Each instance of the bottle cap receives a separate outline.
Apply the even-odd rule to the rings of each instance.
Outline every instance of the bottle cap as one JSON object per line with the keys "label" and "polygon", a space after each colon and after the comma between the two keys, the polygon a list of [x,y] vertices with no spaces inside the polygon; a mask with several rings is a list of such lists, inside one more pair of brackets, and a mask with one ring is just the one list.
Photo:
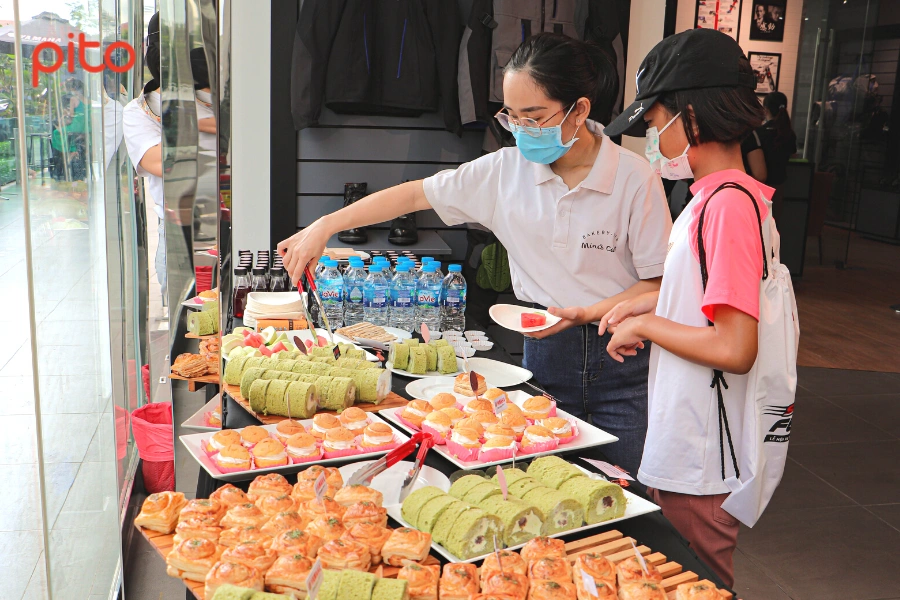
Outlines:
{"label": "bottle cap", "polygon": [[377,273],[382,272],[383,268],[381,264],[374,264],[369,266],[369,273]]}
{"label": "bottle cap", "polygon": [[423,265],[434,261],[435,259],[432,257],[422,257],[421,261]]}
{"label": "bottle cap", "polygon": [[407,263],[398,263],[396,267],[396,271],[399,272],[409,272],[411,265]]}
{"label": "bottle cap", "polygon": [[459,264],[450,264],[448,268],[448,272],[454,273],[461,272],[463,267]]}
{"label": "bottle cap", "polygon": [[235,268],[234,273],[237,276],[242,276],[247,275],[247,269],[244,267],[239,267]]}
{"label": "bottle cap", "polygon": [[266,271],[267,270],[263,267],[254,267],[252,271],[253,275],[265,275]]}
{"label": "bottle cap", "polygon": [[442,263],[438,261],[434,261],[434,260],[431,262],[427,264],[434,265],[435,265],[435,269],[440,269]]}

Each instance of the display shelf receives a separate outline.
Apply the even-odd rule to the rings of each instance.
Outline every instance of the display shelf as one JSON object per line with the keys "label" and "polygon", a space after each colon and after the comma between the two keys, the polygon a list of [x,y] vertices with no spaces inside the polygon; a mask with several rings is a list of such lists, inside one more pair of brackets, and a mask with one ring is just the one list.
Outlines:
{"label": "display shelf", "polygon": [[398,252],[409,251],[421,256],[427,256],[431,255],[440,256],[450,255],[452,251],[445,241],[434,230],[418,230],[418,242],[412,245],[400,246],[388,242],[388,230],[376,230],[368,229],[368,242],[360,244],[348,244],[341,242],[336,234],[329,239],[327,248],[351,248],[367,252],[371,250],[384,252],[389,250]]}
{"label": "display shelf", "polygon": [[212,374],[191,378],[187,378],[170,372],[170,379],[177,380],[187,381],[189,385],[188,384],[189,391],[194,392],[209,384],[213,384],[218,385],[220,382],[220,374]]}
{"label": "display shelf", "polygon": [[189,332],[186,332],[184,337],[187,339],[208,339],[220,337],[219,333],[208,335],[203,335],[203,336]]}

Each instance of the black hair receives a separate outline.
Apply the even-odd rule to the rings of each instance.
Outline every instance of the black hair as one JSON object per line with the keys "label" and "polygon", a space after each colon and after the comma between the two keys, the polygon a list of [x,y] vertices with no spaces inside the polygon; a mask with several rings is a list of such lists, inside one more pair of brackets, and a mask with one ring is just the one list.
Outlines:
{"label": "black hair", "polygon": [[73,92],[77,92],[83,94],[85,89],[84,82],[76,77],[71,77],[65,80],[64,85],[65,89]]}
{"label": "black hair", "polygon": [[[762,124],[764,115],[762,107],[753,89],[742,86],[728,87],[713,87],[681,90],[662,94],[658,100],[671,115],[681,112],[681,118],[688,141],[693,146],[701,143],[712,142],[729,143],[741,141],[754,129]],[[754,74],[749,62],[745,57],[739,60],[739,69],[740,73]],[[693,113],[693,123],[691,117],[691,109]]]}
{"label": "black hair", "polygon": [[605,125],[609,123],[618,92],[618,80],[614,58],[600,46],[590,42],[584,42],[564,35],[552,33],[540,33],[523,42],[515,51],[504,69],[505,73],[521,71],[528,73],[539,87],[552,99],[560,102],[567,108],[584,96],[592,103],[589,117]]}
{"label": "black hair", "polygon": [[195,89],[201,89],[210,87],[208,68],[206,58],[206,54],[204,48],[197,47],[191,50],[189,54]]}
{"label": "black hair", "polygon": [[787,98],[785,94],[776,91],[768,94],[764,97],[763,106],[773,117],[772,123],[775,134],[774,139],[776,146],[787,145],[793,147],[796,142],[796,136],[792,129],[790,118],[787,112]]}
{"label": "black hair", "polygon": [[150,18],[148,25],[147,47],[145,57],[145,63],[147,68],[152,75],[152,79],[147,82],[144,87],[144,93],[149,93],[160,88],[160,56],[159,11]]}

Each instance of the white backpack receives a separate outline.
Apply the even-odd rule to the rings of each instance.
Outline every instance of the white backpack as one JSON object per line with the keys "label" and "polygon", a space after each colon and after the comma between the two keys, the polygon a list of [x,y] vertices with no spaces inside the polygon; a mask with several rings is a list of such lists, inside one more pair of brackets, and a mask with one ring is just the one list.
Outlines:
{"label": "white backpack", "polygon": [[[716,189],[710,197],[722,189],[737,189],[747,194],[757,211],[763,248],[763,276],[760,286],[758,341],[758,357],[748,376],[742,423],[741,447],[734,449],[720,386],[727,386],[726,375],[714,369],[712,384],[718,390],[721,465],[723,478],[731,493],[721,507],[750,528],[755,524],[768,504],[783,475],[787,454],[797,381],[796,363],[799,339],[799,323],[795,298],[789,271],[780,261],[780,238],[771,215],[771,203],[767,202],[770,211],[765,221],[761,221],[757,204],[750,192],[737,183],[729,182]],[[700,214],[698,228],[698,250],[704,291],[707,283],[707,270],[701,232],[706,204]],[[726,441],[731,458],[731,475],[727,474],[725,456]]]}

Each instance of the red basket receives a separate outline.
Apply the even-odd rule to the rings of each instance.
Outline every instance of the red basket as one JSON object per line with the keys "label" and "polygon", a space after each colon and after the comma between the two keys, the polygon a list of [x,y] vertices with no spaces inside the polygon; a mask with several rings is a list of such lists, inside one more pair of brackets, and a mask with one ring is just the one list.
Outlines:
{"label": "red basket", "polygon": [[132,430],[142,463],[142,471],[146,490],[150,493],[175,490],[174,452],[174,439],[172,403],[150,403],[132,411]]}
{"label": "red basket", "polygon": [[157,462],[142,460],[142,472],[145,490],[150,494],[165,491],[175,491],[175,473],[174,460]]}

